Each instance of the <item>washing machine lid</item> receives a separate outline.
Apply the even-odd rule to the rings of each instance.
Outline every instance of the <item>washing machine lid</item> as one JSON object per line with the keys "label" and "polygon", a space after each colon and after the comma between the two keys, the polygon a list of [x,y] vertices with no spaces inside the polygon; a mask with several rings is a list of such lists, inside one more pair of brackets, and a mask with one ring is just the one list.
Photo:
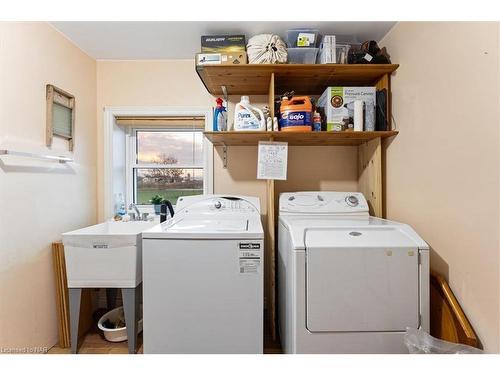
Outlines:
{"label": "washing machine lid", "polygon": [[326,248],[330,249],[341,248],[356,248],[379,247],[393,248],[396,247],[417,247],[415,241],[397,226],[346,226],[344,227],[338,227],[306,229],[305,234],[305,245],[306,249],[313,248]]}
{"label": "washing machine lid", "polygon": [[[313,236],[308,236],[309,246],[323,244],[327,246],[333,242],[332,236],[335,236],[335,242],[341,242],[350,246],[357,244],[361,246],[364,244],[377,242],[381,244],[391,244],[400,243],[406,245],[411,245],[420,249],[429,249],[428,245],[409,225],[375,217],[364,217],[310,215],[280,215],[279,220],[281,226],[290,233],[291,243],[291,250],[298,251],[302,251],[306,249],[306,232],[317,229],[320,230]],[[364,231],[362,236],[349,235],[349,232]],[[332,229],[332,232],[321,232]]]}
{"label": "washing machine lid", "polygon": [[[306,241],[306,293],[307,329],[312,332],[382,332],[391,331],[404,332],[406,327],[419,328],[419,257],[417,248],[401,238],[388,247],[385,241],[371,244],[363,242],[361,246],[349,246],[348,242],[334,241],[347,235],[346,230],[323,230],[317,231],[313,230],[307,235],[314,238]],[[325,234],[334,236],[328,245],[316,239],[322,239]],[[368,238],[371,234],[365,234]]]}
{"label": "washing machine lid", "polygon": [[204,216],[197,218],[190,216],[181,216],[167,221],[145,231],[141,233],[143,239],[151,238],[164,239],[236,239],[241,238],[246,239],[250,238],[255,239],[263,239],[263,230],[260,218],[238,217],[229,217],[231,216],[219,217],[215,216],[210,218]]}
{"label": "washing machine lid", "polygon": [[183,218],[171,224],[167,229],[168,232],[183,233],[187,233],[200,232],[204,233],[219,232],[246,232],[248,229],[248,219],[236,219],[236,220],[227,218],[225,219],[194,219],[189,217],[187,218]]}

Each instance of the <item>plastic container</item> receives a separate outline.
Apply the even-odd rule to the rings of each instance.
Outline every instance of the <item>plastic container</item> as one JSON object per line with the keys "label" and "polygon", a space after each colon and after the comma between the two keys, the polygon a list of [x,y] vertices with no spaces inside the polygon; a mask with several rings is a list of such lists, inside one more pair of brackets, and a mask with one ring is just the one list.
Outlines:
{"label": "plastic container", "polygon": [[313,118],[312,123],[313,121],[313,125],[312,127],[313,131],[321,131],[321,117],[319,113],[315,111],[313,114]]}
{"label": "plastic container", "polygon": [[119,215],[122,216],[126,214],[126,210],[125,201],[122,193],[117,193],[119,194],[115,194],[115,207],[114,211],[115,215]]}
{"label": "plastic container", "polygon": [[287,30],[286,35],[286,43],[289,48],[310,48],[319,47],[321,37],[318,29],[304,28],[298,28],[294,29]]}
{"label": "plastic container", "polygon": [[262,111],[258,108],[250,104],[248,96],[242,96],[240,102],[235,105],[234,131],[266,131],[266,123],[264,115]]}
{"label": "plastic container", "polygon": [[296,132],[306,132],[312,130],[312,104],[308,96],[296,96],[289,99],[282,99],[280,107],[280,118],[279,122],[281,131]]}
{"label": "plastic container", "polygon": [[349,44],[339,44],[337,43],[335,48],[336,50],[336,63],[341,64],[347,64],[348,62],[348,54],[351,47]]}
{"label": "plastic container", "polygon": [[[126,326],[114,329],[107,328],[102,325],[108,319],[112,322],[116,322],[123,314],[123,307],[118,307],[108,312],[101,317],[98,322],[98,327],[104,334],[105,340],[112,342],[121,342],[127,340],[127,335]],[[142,332],[143,321],[141,318],[138,322],[138,333]]]}
{"label": "plastic container", "polygon": [[319,48],[287,48],[288,56],[288,63],[293,64],[315,64]]}

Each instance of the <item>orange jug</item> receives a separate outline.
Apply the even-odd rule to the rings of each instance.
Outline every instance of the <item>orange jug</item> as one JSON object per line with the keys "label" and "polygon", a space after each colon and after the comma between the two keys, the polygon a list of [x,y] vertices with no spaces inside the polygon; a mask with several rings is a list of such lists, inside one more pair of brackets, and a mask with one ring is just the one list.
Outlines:
{"label": "orange jug", "polygon": [[312,104],[310,98],[307,96],[294,96],[289,100],[286,98],[282,99],[280,107],[280,114],[279,123],[281,132],[282,131],[301,132],[312,131]]}

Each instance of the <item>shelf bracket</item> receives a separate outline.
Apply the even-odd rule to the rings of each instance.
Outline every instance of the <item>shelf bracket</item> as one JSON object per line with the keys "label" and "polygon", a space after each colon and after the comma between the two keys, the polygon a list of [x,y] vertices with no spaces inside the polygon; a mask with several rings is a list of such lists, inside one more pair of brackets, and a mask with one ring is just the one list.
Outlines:
{"label": "shelf bracket", "polygon": [[224,86],[221,86],[221,89],[223,94],[223,98],[225,102],[225,103],[227,107],[228,99],[228,95],[226,86],[222,85]]}
{"label": "shelf bracket", "polygon": [[222,143],[222,149],[223,153],[222,157],[223,161],[223,168],[226,169],[227,169],[227,159],[228,161],[227,152],[227,145],[224,143]]}

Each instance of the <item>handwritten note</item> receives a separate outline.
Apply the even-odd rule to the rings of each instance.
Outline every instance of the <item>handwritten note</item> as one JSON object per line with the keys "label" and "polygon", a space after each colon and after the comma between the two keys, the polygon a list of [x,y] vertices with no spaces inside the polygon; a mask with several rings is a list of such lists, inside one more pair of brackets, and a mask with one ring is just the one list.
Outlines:
{"label": "handwritten note", "polygon": [[258,162],[257,179],[263,179],[286,180],[287,172],[287,162],[288,144],[285,142],[259,142],[258,149]]}

